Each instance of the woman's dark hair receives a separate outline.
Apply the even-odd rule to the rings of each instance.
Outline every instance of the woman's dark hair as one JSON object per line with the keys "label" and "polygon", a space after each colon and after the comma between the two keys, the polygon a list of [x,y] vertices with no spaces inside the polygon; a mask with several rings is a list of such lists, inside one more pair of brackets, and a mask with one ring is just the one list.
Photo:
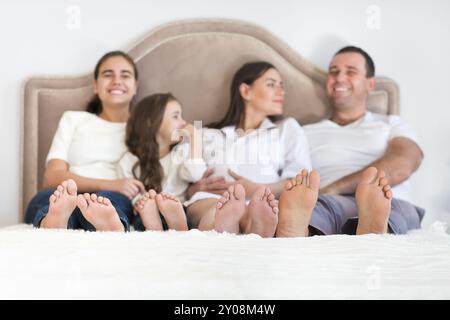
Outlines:
{"label": "woman's dark hair", "polygon": [[[131,57],[127,54],[121,51],[114,51],[106,53],[104,56],[103,55],[97,63],[94,70],[94,79],[98,80],[100,69],[103,63],[110,58],[115,57],[123,57],[133,68],[135,80],[138,80],[138,71],[136,65]],[[102,112],[102,103],[98,95],[99,94],[95,94],[92,99],[88,103],[86,111],[97,115]]]}
{"label": "woman's dark hair", "polygon": [[[163,169],[160,163],[159,145],[157,141],[157,135],[163,119],[167,104],[172,101],[178,101],[170,92],[164,94],[154,94],[146,97],[139,101],[132,111],[127,123],[126,130],[126,138],[125,142],[130,152],[138,158],[138,162],[133,166],[132,171],[134,177],[142,182],[147,190],[153,189],[158,193],[162,191]],[[136,173],[139,167],[139,177]]]}
{"label": "woman's dark hair", "polygon": [[[208,125],[208,127],[219,129],[227,126],[234,125],[237,127],[245,121],[245,104],[239,89],[241,84],[244,83],[248,85],[251,85],[267,71],[270,69],[276,69],[272,64],[262,61],[257,62],[246,63],[236,72],[233,78],[230,90],[230,103],[226,115],[218,122]],[[280,119],[280,116],[268,116],[272,121],[276,121]]]}

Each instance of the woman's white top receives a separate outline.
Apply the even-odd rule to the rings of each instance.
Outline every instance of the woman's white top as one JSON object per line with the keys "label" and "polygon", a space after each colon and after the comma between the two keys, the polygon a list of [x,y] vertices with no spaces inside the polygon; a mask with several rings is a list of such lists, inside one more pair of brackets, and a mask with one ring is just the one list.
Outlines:
{"label": "woman's white top", "polygon": [[46,160],[46,164],[53,159],[59,159],[69,163],[69,171],[80,176],[99,179],[117,179],[117,171],[116,167],[118,162],[127,150],[125,143],[125,133],[126,123],[116,123],[104,120],[96,115],[85,111],[66,111],[61,118]]}
{"label": "woman's white top", "polygon": [[[302,128],[294,118],[289,117],[275,123],[267,118],[262,122],[259,128],[245,133],[234,126],[225,127],[219,130],[215,129],[203,129],[203,158],[208,168],[215,168],[215,176],[223,176],[228,181],[235,181],[228,173],[229,169],[253,182],[260,184],[272,184],[293,177],[302,169],[312,170],[308,143]],[[220,196],[206,192],[198,192],[184,205],[189,205],[198,200],[206,198],[219,198]],[[195,176],[201,176],[199,171]]]}

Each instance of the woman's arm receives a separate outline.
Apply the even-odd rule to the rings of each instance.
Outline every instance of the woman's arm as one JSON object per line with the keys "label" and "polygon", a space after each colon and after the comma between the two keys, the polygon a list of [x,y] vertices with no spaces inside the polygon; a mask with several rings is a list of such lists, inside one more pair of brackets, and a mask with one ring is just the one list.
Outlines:
{"label": "woman's arm", "polygon": [[44,174],[43,185],[46,188],[56,188],[63,181],[69,179],[74,180],[77,185],[79,193],[86,192],[93,192],[101,190],[107,190],[119,192],[131,199],[140,192],[145,192],[145,188],[141,181],[131,178],[127,178],[114,180],[102,179],[96,179],[79,176],[69,171],[69,164],[63,160],[57,159],[53,159],[48,161],[46,170]]}
{"label": "woman's arm", "polygon": [[235,179],[234,183],[236,183],[241,184],[244,188],[246,192],[246,197],[251,197],[259,187],[264,185],[270,188],[271,191],[275,196],[277,199],[285,189],[284,187],[286,183],[289,179],[282,180],[278,182],[269,184],[261,184],[255,183],[237,174],[231,170],[228,170],[230,176],[234,178]]}

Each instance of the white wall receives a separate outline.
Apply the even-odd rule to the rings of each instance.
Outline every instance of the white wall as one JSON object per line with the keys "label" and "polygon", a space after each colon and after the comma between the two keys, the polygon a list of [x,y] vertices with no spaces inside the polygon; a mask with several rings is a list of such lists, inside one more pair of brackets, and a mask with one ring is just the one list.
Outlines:
{"label": "white wall", "polygon": [[[397,80],[401,87],[402,115],[417,128],[426,156],[420,169],[413,177],[415,203],[428,209],[428,215],[423,224],[427,225],[435,219],[450,221],[450,149],[447,144],[450,137],[450,127],[447,123],[450,113],[450,4],[448,0],[419,1],[357,0],[327,1],[323,0],[280,0],[276,1],[244,0],[197,0],[189,1],[169,0],[159,1],[151,0],[127,1],[105,0],[89,1],[85,0],[57,1],[8,0],[0,2],[0,39],[2,46],[0,80],[0,130],[2,155],[0,159],[0,226],[18,223],[20,143],[20,133],[23,83],[26,78],[35,75],[79,75],[91,72],[98,58],[107,51],[114,49],[128,50],[152,28],[166,22],[185,18],[222,17],[251,21],[268,29],[305,57],[325,69],[333,53],[341,46],[351,43],[365,48],[373,57],[376,63],[379,75],[385,75]],[[80,28],[76,28],[77,20],[72,18],[75,11],[69,8],[74,5],[80,10]],[[375,4],[380,11],[379,30],[375,14],[367,8]]]}

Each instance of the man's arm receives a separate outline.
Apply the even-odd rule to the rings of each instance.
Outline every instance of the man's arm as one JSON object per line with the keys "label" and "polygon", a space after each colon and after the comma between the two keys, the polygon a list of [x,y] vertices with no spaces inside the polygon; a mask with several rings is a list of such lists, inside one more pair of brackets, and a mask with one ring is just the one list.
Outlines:
{"label": "man's arm", "polygon": [[419,167],[423,158],[423,152],[415,142],[407,138],[401,137],[391,139],[386,150],[386,151],[382,157],[360,170],[342,178],[321,189],[319,192],[329,194],[349,194],[354,193],[360,180],[361,174],[365,169],[372,166],[378,169],[386,172],[386,176],[391,186],[394,186],[401,183],[409,178]]}

